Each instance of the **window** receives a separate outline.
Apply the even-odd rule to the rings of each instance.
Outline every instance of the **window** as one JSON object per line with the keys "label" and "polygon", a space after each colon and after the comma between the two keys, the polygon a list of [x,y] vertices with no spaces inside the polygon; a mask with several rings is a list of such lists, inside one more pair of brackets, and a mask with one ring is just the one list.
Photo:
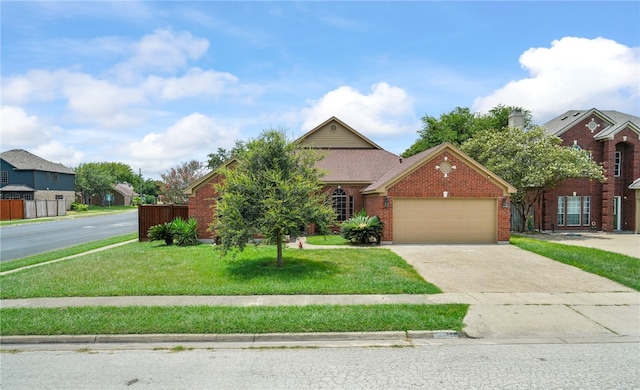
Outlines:
{"label": "window", "polygon": [[53,180],[56,184],[58,181],[58,173],[53,173]]}
{"label": "window", "polygon": [[590,197],[586,196],[588,197],[583,197],[582,210],[583,215],[582,222],[583,225],[588,225],[591,223],[590,218],[590,211],[591,207],[590,202]]}
{"label": "window", "polygon": [[30,194],[24,194],[23,197],[24,200],[33,200],[32,197],[32,195]]}
{"label": "window", "polygon": [[336,216],[337,221],[345,221],[347,218],[347,196],[345,192],[340,188],[338,188],[332,192],[331,198],[333,207],[337,215]]}
{"label": "window", "polygon": [[0,176],[0,182],[1,184],[5,184],[9,183],[9,172],[7,171],[1,171]]}
{"label": "window", "polygon": [[558,197],[558,207],[557,218],[558,226],[564,226],[565,224],[564,218],[565,214],[565,207],[564,202],[565,198],[563,197]]}
{"label": "window", "polygon": [[566,218],[567,226],[580,226],[580,220],[581,206],[580,197],[567,197],[566,202],[567,208],[567,212]]}
{"label": "window", "polygon": [[619,177],[621,174],[621,152],[617,151],[615,152],[614,167],[614,175],[615,177]]}
{"label": "window", "polygon": [[569,197],[560,196],[558,199],[557,220],[558,226],[588,226],[591,222],[591,198],[588,196],[580,197],[582,196],[567,196]]}
{"label": "window", "polygon": [[57,200],[61,200],[65,198],[64,197],[63,195],[55,195],[55,199]]}
{"label": "window", "polygon": [[353,215],[354,205],[354,198],[353,196],[349,196],[349,211],[348,213],[350,219]]}

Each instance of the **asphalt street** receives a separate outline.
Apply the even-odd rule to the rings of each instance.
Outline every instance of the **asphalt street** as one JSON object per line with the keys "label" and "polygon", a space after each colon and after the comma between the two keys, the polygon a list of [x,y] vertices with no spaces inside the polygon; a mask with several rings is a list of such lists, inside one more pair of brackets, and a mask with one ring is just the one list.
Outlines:
{"label": "asphalt street", "polygon": [[2,389],[229,389],[520,389],[637,389],[640,382],[640,344],[634,343],[568,344],[484,344],[474,340],[444,340],[437,344],[412,346],[289,348],[220,349],[213,345],[200,345],[192,349],[187,345],[144,346],[140,349],[85,349],[78,345],[71,350],[24,350],[14,353],[2,353]]}
{"label": "asphalt street", "polygon": [[16,225],[7,225],[0,227],[0,261],[9,261],[54,250],[134,232],[138,231],[138,215],[136,210],[129,212],[99,215],[88,217],[72,218]]}

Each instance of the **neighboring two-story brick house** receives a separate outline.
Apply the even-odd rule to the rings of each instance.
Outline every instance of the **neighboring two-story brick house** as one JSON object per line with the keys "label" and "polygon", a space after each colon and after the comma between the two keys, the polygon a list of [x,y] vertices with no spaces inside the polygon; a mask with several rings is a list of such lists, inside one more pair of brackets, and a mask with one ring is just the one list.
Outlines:
{"label": "neighboring two-story brick house", "polygon": [[0,153],[0,192],[2,199],[47,200],[65,200],[67,210],[75,200],[75,171],[61,164],[48,161],[29,152],[21,149],[15,149]]}
{"label": "neighboring two-story brick house", "polygon": [[[337,118],[332,117],[296,140],[301,146],[319,149],[325,157],[316,165],[327,174],[321,178],[325,185],[323,190],[331,200],[339,222],[348,219],[356,212],[364,209],[370,215],[378,215],[384,224],[383,241],[397,243],[487,243],[508,242],[510,233],[510,193],[516,192],[513,187],[473,160],[451,144],[443,144],[405,159],[383,149]],[[198,220],[200,238],[211,238],[211,233],[207,229],[212,220],[218,195],[213,188],[213,184],[225,179],[213,170],[185,191],[189,198],[189,216]]]}
{"label": "neighboring two-story brick house", "polygon": [[596,230],[608,232],[619,231],[638,231],[638,225],[636,193],[633,183],[640,179],[640,118],[615,111],[593,109],[587,110],[574,110],[568,111],[543,125],[548,132],[561,138],[564,145],[584,150],[595,162],[602,164],[606,172],[606,179],[604,183],[582,179],[565,180],[555,188],[546,191],[541,204],[536,209],[536,227],[545,230]]}

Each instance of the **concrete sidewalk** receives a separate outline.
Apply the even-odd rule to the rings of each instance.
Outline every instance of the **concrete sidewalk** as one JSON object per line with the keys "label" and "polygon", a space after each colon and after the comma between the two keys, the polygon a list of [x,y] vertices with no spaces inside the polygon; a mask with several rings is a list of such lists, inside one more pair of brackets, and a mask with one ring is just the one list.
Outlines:
{"label": "concrete sidewalk", "polygon": [[[640,292],[497,293],[493,292],[487,293],[472,293],[447,293],[428,295],[269,295],[247,296],[154,296],[41,298],[0,300],[0,308],[46,308],[96,306],[259,306],[333,304],[339,305],[358,304],[437,304],[460,303],[471,304],[465,320],[466,327],[461,335],[473,338],[494,339],[553,339],[565,342],[591,340],[608,340],[640,342]],[[398,338],[397,332],[375,334],[354,332],[347,335],[322,336],[325,340],[362,339],[373,339]],[[69,338],[47,337],[1,337],[0,343],[18,343],[71,342]],[[270,341],[305,341],[305,335],[297,334],[292,336],[286,335],[270,335]],[[453,338],[451,331],[444,330],[439,332],[418,333],[420,338]],[[158,336],[132,335],[125,337],[131,342],[144,342],[148,340],[158,340]],[[188,335],[164,337],[165,341],[188,340]],[[307,340],[318,341],[320,336],[307,334]],[[122,341],[123,338],[107,338],[105,342]],[[196,339],[202,340],[204,336],[200,335]],[[230,341],[228,337],[220,340]],[[412,337],[417,337],[415,330]]]}

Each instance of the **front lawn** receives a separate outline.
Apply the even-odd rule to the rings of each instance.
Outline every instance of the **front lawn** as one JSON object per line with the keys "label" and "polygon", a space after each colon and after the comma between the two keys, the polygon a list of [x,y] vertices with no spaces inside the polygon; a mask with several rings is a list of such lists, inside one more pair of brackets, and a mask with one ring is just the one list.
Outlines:
{"label": "front lawn", "polygon": [[326,305],[260,307],[214,307],[202,306],[180,307],[88,307],[0,309],[0,331],[3,336],[16,335],[63,335],[112,334],[155,334],[159,333],[180,334],[208,333],[221,334],[242,333],[247,334],[268,333],[379,331],[433,330],[462,330],[468,305],[451,304],[447,305],[356,305],[348,306]]}
{"label": "front lawn", "polygon": [[568,245],[524,237],[512,236],[510,240],[511,244],[526,250],[569,265],[574,266],[583,270],[609,279],[636,290],[640,291],[640,259],[624,255],[592,248]]}
{"label": "front lawn", "polygon": [[333,249],[311,250],[287,249],[284,253],[284,266],[280,268],[275,267],[275,246],[249,247],[234,259],[230,256],[222,259],[210,244],[191,247],[166,246],[157,242],[143,242],[130,244],[57,263],[25,270],[0,277],[2,299],[44,297],[95,296],[192,295],[255,295],[300,294],[428,294],[441,292],[437,287],[423,280],[412,267],[388,249],[369,249],[347,250]]}
{"label": "front lawn", "polygon": [[331,235],[318,235],[310,236],[306,237],[306,242],[311,245],[350,245],[349,241],[337,234]]}

